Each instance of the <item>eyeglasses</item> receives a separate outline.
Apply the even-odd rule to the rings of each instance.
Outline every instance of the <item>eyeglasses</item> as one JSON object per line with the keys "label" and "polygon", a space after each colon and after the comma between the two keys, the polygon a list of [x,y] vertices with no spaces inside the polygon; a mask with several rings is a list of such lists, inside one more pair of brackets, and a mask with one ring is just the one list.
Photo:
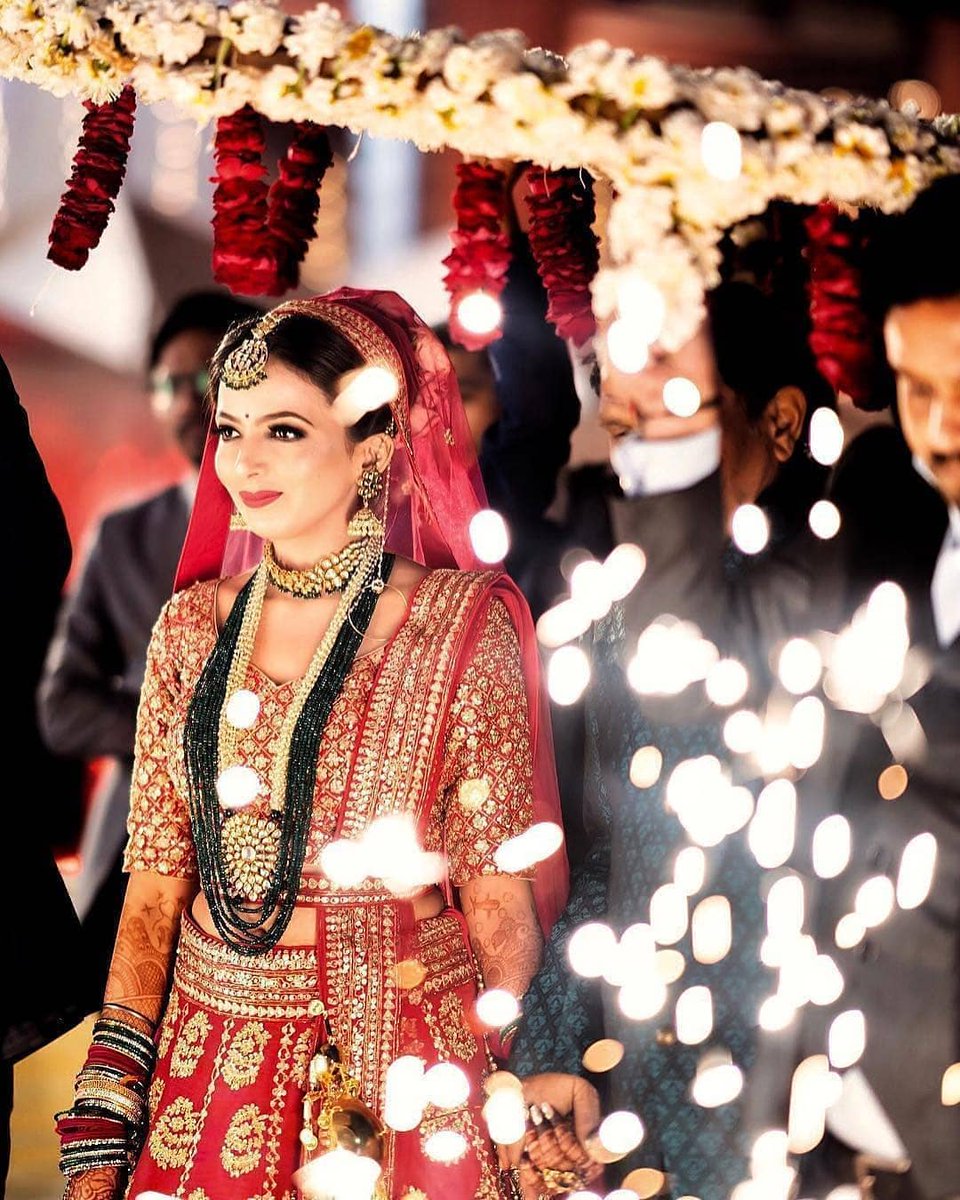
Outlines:
{"label": "eyeglasses", "polygon": [[194,372],[184,372],[178,373],[158,372],[151,375],[149,381],[149,389],[155,399],[163,399],[169,402],[183,389],[188,389],[194,396],[205,397],[211,377],[207,368]]}

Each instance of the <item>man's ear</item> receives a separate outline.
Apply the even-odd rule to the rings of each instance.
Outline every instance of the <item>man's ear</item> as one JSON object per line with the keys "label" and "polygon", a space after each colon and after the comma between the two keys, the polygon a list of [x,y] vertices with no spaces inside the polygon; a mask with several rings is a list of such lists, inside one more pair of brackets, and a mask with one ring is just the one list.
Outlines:
{"label": "man's ear", "polygon": [[762,421],[764,433],[772,448],[775,457],[779,463],[785,463],[790,459],[802,432],[807,410],[807,401],[803,390],[793,384],[779,388],[764,410]]}

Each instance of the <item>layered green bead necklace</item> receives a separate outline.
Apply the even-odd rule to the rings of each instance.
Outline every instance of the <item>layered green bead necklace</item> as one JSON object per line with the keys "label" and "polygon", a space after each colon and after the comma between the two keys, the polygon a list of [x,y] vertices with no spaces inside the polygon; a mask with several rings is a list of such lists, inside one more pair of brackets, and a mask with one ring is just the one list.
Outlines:
{"label": "layered green bead necklace", "polygon": [[257,955],[276,945],[288,925],[296,903],[311,824],[319,744],[333,705],[345,682],[393,564],[393,556],[382,554],[382,541],[371,537],[344,587],[338,606],[305,675],[299,681],[279,735],[270,782],[270,815],[257,815],[244,810],[262,791],[262,782],[252,769],[239,764],[237,750],[240,732],[249,722],[232,717],[232,705],[249,697],[257,711],[256,697],[242,695],[266,592],[269,564],[266,559],[240,591],[200,677],[188,710],[185,732],[185,758],[191,821],[201,884],[220,937],[243,955]]}

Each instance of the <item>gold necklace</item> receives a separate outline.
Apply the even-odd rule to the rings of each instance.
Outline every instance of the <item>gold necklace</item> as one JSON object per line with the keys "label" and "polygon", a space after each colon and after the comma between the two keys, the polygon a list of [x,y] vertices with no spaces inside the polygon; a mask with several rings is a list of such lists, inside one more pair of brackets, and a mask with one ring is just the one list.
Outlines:
{"label": "gold necklace", "polygon": [[[364,552],[359,566],[350,577],[328,627],[317,648],[305,674],[296,684],[294,694],[279,735],[279,745],[271,777],[271,808],[282,809],[286,790],[286,771],[292,734],[303,707],[355,602],[368,582],[379,560],[380,546],[374,539],[361,544]],[[265,556],[257,573],[241,626],[235,653],[230,666],[224,703],[221,711],[219,727],[219,764],[221,772],[238,761],[238,743],[242,730],[230,723],[227,717],[230,699],[236,691],[243,689],[252,658],[255,638],[261,617],[268,578],[268,564]]]}
{"label": "gold necklace", "polygon": [[[261,899],[279,857],[280,829],[276,816],[285,806],[291,743],[301,713],[358,598],[378,569],[381,546],[375,538],[362,543],[361,560],[347,582],[331,621],[312,658],[305,675],[296,683],[293,696],[279,733],[269,783],[270,816],[258,816],[243,810],[225,816],[220,827],[221,851],[234,892],[254,902]],[[230,698],[244,688],[264,603],[269,573],[266,557],[257,570],[229,670],[226,690],[218,727],[218,769],[220,773],[239,764],[239,740],[243,731],[227,718]]]}
{"label": "gold necklace", "polygon": [[263,558],[269,582],[281,591],[307,600],[341,591],[353,576],[364,557],[370,538],[362,538],[349,542],[342,550],[323,557],[311,567],[302,569],[285,568],[277,562],[272,544],[266,541],[263,550]]}

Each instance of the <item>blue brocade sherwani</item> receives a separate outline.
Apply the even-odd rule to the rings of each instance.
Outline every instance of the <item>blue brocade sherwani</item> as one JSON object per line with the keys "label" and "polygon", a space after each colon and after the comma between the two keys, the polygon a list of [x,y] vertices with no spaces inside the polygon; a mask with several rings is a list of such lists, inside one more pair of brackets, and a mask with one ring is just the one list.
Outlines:
{"label": "blue brocade sherwani", "polygon": [[[657,1019],[635,1022],[619,1012],[614,988],[575,976],[566,959],[566,944],[575,927],[588,920],[607,920],[618,934],[635,922],[648,922],[651,893],[670,879],[677,851],[689,842],[677,818],[664,805],[665,782],[679,761],[704,754],[726,755],[716,725],[656,726],[645,716],[639,699],[627,683],[623,667],[627,635],[619,606],[598,627],[593,645],[594,679],[587,706],[586,810],[591,846],[584,863],[573,876],[570,904],[552,934],[542,968],[524,1001],[525,1019],[514,1044],[510,1067],[519,1074],[554,1070],[587,1074],[604,1092],[605,1108],[635,1110],[646,1125],[645,1141],[627,1160],[609,1169],[611,1187],[637,1166],[655,1167],[667,1172],[673,1196],[694,1195],[703,1200],[726,1200],[734,1186],[748,1175],[749,1145],[757,1131],[743,1110],[749,1096],[715,1109],[704,1109],[691,1100],[690,1085],[703,1047],[685,1047],[662,1034],[670,1027],[674,998],[685,988],[700,983],[711,988],[715,1028],[708,1044],[722,1043],[745,1073],[753,1067],[757,1056],[756,1009],[774,988],[773,976],[758,960],[765,916],[759,890],[760,873],[741,832],[707,853],[708,876],[691,906],[705,896],[721,892],[731,901],[734,937],[731,952],[718,964],[703,966],[693,960],[688,933],[677,946],[689,964]],[[590,1077],[579,1061],[585,1048],[601,1036],[619,1040],[626,1050],[622,1062],[605,1078]],[[641,791],[629,783],[629,764],[636,749],[655,743],[663,754],[663,770],[656,785]]]}

